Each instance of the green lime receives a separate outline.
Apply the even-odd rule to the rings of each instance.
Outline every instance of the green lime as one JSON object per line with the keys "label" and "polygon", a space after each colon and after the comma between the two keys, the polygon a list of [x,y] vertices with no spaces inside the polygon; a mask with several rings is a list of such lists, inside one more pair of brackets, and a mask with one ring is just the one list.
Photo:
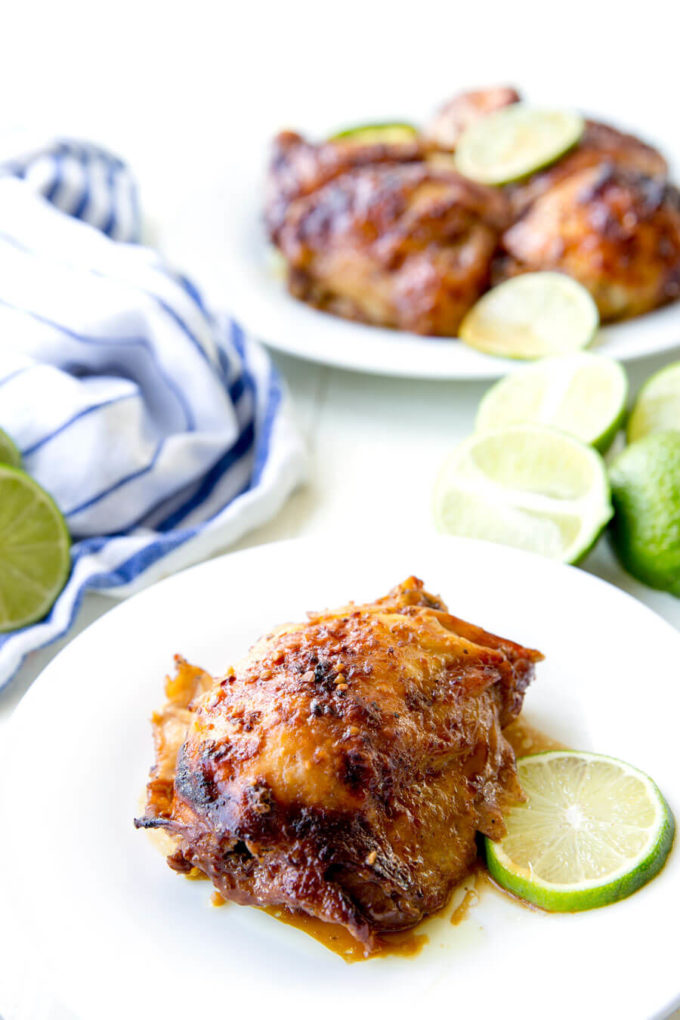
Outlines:
{"label": "green lime", "polygon": [[624,568],[642,582],[654,588],[661,589],[680,597],[680,432],[669,431],[653,433],[627,447],[610,466],[610,480],[615,513],[611,532],[614,548]]}
{"label": "green lime", "polygon": [[475,434],[459,444],[445,461],[435,486],[434,513],[436,526],[442,533],[485,539],[535,552],[560,561],[573,563],[581,559],[594,544],[611,515],[606,469],[600,455],[590,447],[563,433],[544,426],[514,425],[503,429]]}
{"label": "green lime", "polygon": [[22,462],[21,453],[12,439],[4,430],[0,429],[0,464],[6,464],[20,469]]}
{"label": "green lime", "polygon": [[503,185],[522,178],[554,162],[576,144],[583,134],[585,123],[580,114],[565,110],[543,110],[516,103],[491,113],[470,124],[463,132],[456,148],[456,164],[460,173],[478,182],[490,185]]}
{"label": "green lime", "polygon": [[628,441],[632,443],[652,432],[671,430],[680,430],[680,362],[675,362],[659,371],[650,377],[640,390],[630,416],[627,428]]}
{"label": "green lime", "polygon": [[63,516],[52,499],[37,482],[24,472],[13,467],[0,464],[0,632],[17,629],[41,619],[50,609],[67,580],[70,567],[70,539]]}
{"label": "green lime", "polygon": [[545,271],[520,275],[506,281],[485,293],[467,313],[459,329],[459,338],[470,346],[485,353],[512,358],[527,359],[570,353],[584,348],[593,340],[599,325],[599,314],[596,305],[588,291],[574,280],[563,274]]}
{"label": "green lime", "polygon": [[478,432],[515,424],[533,423],[546,425],[559,429],[604,452],[611,444],[622,423],[625,413],[628,387],[626,373],[619,363],[597,354],[581,352],[544,359],[518,369],[497,382],[485,394],[479,406],[475,427]]}
{"label": "green lime", "polygon": [[488,869],[495,880],[512,893],[548,911],[573,912],[604,906],[629,896],[659,873],[671,849],[675,830],[674,817],[655,783],[648,776],[624,762],[604,755],[573,751],[551,751],[519,759],[517,772],[527,801],[512,808],[505,816],[506,836],[498,842],[485,839]]}
{"label": "green lime", "polygon": [[396,144],[412,142],[418,137],[418,131],[415,126],[407,123],[378,123],[354,126],[341,131],[330,137],[328,141],[354,142],[367,145],[376,144]]}

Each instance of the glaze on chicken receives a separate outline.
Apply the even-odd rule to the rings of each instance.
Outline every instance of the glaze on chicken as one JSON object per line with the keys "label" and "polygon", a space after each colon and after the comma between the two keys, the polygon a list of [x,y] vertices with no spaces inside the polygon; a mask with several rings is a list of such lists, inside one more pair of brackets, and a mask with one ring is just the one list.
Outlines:
{"label": "glaze on chicken", "polygon": [[588,120],[579,143],[549,167],[504,188],[489,188],[465,179],[455,171],[453,156],[460,134],[472,122],[521,99],[515,89],[504,86],[460,94],[445,104],[418,138],[381,145],[378,139],[338,139],[316,145],[289,131],[275,139],[267,192],[266,219],[270,237],[286,259],[289,289],[294,296],[318,308],[358,321],[434,336],[454,336],[465,313],[488,286],[521,272],[551,269],[571,274],[592,293],[604,322],[637,315],[676,299],[680,291],[680,246],[677,221],[678,191],[667,182],[667,162],[657,150],[635,137],[598,122]]}
{"label": "glaze on chicken", "polygon": [[369,953],[379,947],[380,933],[406,929],[445,904],[451,892],[475,861],[477,831],[496,838],[504,834],[503,811],[521,798],[513,752],[501,730],[518,715],[539,654],[451,616],[441,600],[426,593],[421,582],[412,577],[377,602],[310,615],[308,622],[282,627],[258,641],[244,660],[211,683],[203,672],[179,660],[178,675],[168,682],[169,705],[154,720],[157,757],[148,788],[147,812],[137,825],[163,828],[176,839],[177,850],[168,862],[181,873],[198,867],[227,899],[258,905],[279,905],[345,926]]}

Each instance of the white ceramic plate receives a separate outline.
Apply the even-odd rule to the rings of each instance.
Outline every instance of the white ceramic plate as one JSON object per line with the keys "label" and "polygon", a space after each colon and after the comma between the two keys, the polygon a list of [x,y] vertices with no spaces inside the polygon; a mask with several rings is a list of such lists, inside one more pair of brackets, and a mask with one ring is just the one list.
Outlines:
{"label": "white ceramic plate", "polygon": [[[457,340],[431,338],[350,322],[312,308],[289,296],[265,233],[262,218],[263,185],[259,183],[267,152],[262,152],[260,162],[245,169],[242,163],[235,164],[225,192],[228,196],[222,245],[214,255],[220,265],[229,307],[237,319],[271,347],[292,355],[338,367],[385,375],[440,379],[477,379],[498,378],[517,366],[517,362],[481,354]],[[626,322],[604,327],[592,348],[623,361],[632,360],[680,348],[680,301],[666,307]]]}
{"label": "white ceramic plate", "polygon": [[444,917],[428,923],[429,943],[416,958],[383,958],[349,966],[311,939],[259,911],[233,905],[214,909],[207,883],[189,883],[169,870],[146,834],[132,828],[152,754],[148,716],[162,701],[162,682],[176,651],[218,673],[269,626],[342,601],[372,599],[414,571],[447,600],[453,612],[547,653],[526,699],[527,718],[568,745],[607,752],[631,761],[654,776],[676,813],[680,814],[680,774],[677,767],[677,719],[680,713],[680,690],[674,665],[680,658],[680,635],[632,598],[585,573],[509,549],[478,542],[441,538],[390,545],[293,542],[261,547],[208,562],[156,585],[108,613],[62,651],[29,691],[12,722],[0,772],[3,839],[2,882],[20,893],[4,925],[31,930],[37,981],[51,980],[63,1003],[84,1020],[282,1015],[409,1016],[422,1009],[434,1016],[612,1017],[635,1020],[663,1016],[680,998],[676,931],[680,884],[680,851],[675,849],[660,876],[633,897],[614,906],[576,915],[549,915],[527,909],[489,889],[456,928]]}

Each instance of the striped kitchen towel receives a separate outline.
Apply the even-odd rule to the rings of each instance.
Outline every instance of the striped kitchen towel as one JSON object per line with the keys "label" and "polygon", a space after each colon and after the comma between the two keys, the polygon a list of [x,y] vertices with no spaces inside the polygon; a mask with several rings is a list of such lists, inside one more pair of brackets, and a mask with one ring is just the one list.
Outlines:
{"label": "striped kitchen towel", "polygon": [[272,517],[305,474],[305,454],[280,380],[263,348],[234,321],[209,311],[194,284],[165,264],[157,252],[139,245],[139,217],[134,183],[123,162],[91,145],[60,142],[14,155],[0,163],[0,424],[21,448],[25,467],[53,496],[65,515],[73,540],[71,578],[48,616],[40,623],[0,637],[0,688],[16,672],[27,653],[62,636],[72,623],[84,590],[90,588],[123,595],[210,555]]}

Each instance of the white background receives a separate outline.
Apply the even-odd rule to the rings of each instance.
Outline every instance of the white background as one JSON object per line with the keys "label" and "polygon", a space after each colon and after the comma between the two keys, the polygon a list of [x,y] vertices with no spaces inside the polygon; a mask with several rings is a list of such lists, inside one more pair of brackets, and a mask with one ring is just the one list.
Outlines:
{"label": "white background", "polygon": [[[88,137],[114,149],[131,162],[139,179],[150,233],[178,263],[204,283],[214,304],[226,304],[230,285],[220,272],[219,253],[229,199],[224,183],[230,165],[247,157],[277,126],[335,127],[357,119],[402,117],[420,120],[457,88],[511,81],[536,100],[574,106],[637,130],[669,151],[680,151],[679,102],[680,80],[678,4],[653,0],[635,4],[576,0],[567,4],[516,2],[344,2],[208,3],[203,0],[175,4],[119,0],[115,3],[4,3],[0,44],[0,139],[15,128]],[[242,545],[301,534],[381,530],[395,535],[432,531],[429,501],[434,474],[447,449],[470,430],[484,384],[411,382],[362,376],[277,357],[292,390],[312,454],[311,483],[295,495],[277,521],[246,539]],[[670,596],[651,592],[622,575],[603,541],[586,566],[624,586],[680,627],[680,604]],[[34,655],[10,690],[0,695],[0,722],[5,725],[20,694],[53,653],[53,649]],[[11,939],[0,923],[0,1014],[3,1010]],[[636,364],[629,374],[634,390],[650,371],[671,358]],[[109,605],[94,596],[85,601],[78,629]],[[430,96],[430,109],[423,109],[422,96]]]}

